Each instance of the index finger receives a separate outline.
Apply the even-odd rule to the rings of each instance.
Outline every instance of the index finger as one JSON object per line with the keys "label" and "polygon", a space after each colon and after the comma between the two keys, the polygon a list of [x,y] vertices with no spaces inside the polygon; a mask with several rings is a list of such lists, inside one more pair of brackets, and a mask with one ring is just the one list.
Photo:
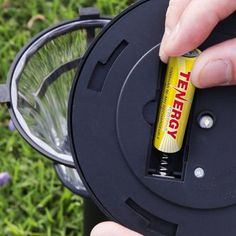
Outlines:
{"label": "index finger", "polygon": [[168,60],[168,56],[165,55],[165,51],[163,50],[166,40],[170,35],[173,29],[174,29],[180,18],[185,9],[191,0],[170,0],[168,8],[166,14],[165,26],[165,30],[161,43],[159,54],[162,60],[166,62]]}
{"label": "index finger", "polygon": [[177,25],[166,41],[164,48],[165,54],[169,56],[177,56],[182,55],[198,47],[209,35],[218,23],[225,18],[231,14],[236,10],[236,1],[228,0],[205,0],[204,2],[201,0],[192,0],[188,5],[182,14]]}

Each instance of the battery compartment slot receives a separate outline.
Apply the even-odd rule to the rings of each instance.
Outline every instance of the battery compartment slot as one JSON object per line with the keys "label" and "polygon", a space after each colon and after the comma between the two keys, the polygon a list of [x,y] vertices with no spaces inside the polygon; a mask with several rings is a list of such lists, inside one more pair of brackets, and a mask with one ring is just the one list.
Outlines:
{"label": "battery compartment slot", "polygon": [[[188,151],[188,136],[189,124],[186,130],[185,137],[182,148],[179,152],[170,154],[164,153],[156,149],[153,144],[156,126],[160,104],[162,89],[164,84],[164,80],[166,71],[166,65],[160,61],[159,70],[159,83],[157,84],[156,101],[156,107],[155,111],[156,111],[155,121],[152,127],[152,133],[150,138],[149,151],[147,160],[146,173],[147,176],[155,177],[164,179],[175,180],[183,181],[184,179],[185,169],[187,161]],[[189,120],[193,119],[192,118],[191,113]],[[191,122],[188,123],[191,124]]]}

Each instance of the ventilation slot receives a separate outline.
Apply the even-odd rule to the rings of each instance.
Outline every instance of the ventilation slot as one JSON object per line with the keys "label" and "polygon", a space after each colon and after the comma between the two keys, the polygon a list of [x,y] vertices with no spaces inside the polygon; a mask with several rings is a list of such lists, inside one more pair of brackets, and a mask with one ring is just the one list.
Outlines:
{"label": "ventilation slot", "polygon": [[149,212],[142,208],[135,202],[131,199],[129,197],[126,202],[127,205],[134,210],[134,211],[145,219],[145,221],[149,222],[149,225],[148,230],[150,233],[151,234],[157,236],[175,236],[177,232],[178,225],[175,224],[162,219],[158,217],[153,215]]}

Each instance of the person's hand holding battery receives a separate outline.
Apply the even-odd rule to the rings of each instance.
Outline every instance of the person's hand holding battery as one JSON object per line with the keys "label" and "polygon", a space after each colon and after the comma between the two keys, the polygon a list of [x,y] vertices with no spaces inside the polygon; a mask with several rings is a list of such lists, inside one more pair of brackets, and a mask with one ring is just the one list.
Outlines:
{"label": "person's hand holding battery", "polygon": [[[170,0],[169,6],[166,17],[165,33],[161,45],[160,52],[160,56],[163,61],[167,62],[169,56],[180,56],[196,48],[205,41],[217,24],[236,10],[236,1],[234,0],[185,0]],[[236,85],[236,39],[232,39],[207,49],[199,56],[192,72],[192,81],[196,87],[202,88],[226,85]]]}
{"label": "person's hand holding battery", "polygon": [[[169,7],[166,16],[165,34],[164,35],[161,43],[160,56],[163,62],[167,62],[168,58],[169,57],[182,55],[196,48],[207,39],[214,28],[219,22],[233,13],[236,9],[236,0],[170,0]],[[232,39],[207,49],[198,58],[192,72],[192,80],[195,86],[201,88],[230,85],[236,85],[236,39]],[[141,236],[141,235],[124,227],[112,222],[105,222],[96,226],[90,236]]]}

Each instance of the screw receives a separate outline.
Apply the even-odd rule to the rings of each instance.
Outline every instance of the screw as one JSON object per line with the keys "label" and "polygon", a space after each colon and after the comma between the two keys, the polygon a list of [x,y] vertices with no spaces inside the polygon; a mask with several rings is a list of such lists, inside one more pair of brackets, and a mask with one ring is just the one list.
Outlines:
{"label": "screw", "polygon": [[210,129],[212,128],[214,124],[214,120],[212,116],[208,114],[201,116],[199,122],[199,126],[204,129]]}
{"label": "screw", "polygon": [[205,172],[204,169],[203,169],[199,167],[200,168],[196,168],[194,172],[195,177],[199,178],[203,178],[205,176]]}

